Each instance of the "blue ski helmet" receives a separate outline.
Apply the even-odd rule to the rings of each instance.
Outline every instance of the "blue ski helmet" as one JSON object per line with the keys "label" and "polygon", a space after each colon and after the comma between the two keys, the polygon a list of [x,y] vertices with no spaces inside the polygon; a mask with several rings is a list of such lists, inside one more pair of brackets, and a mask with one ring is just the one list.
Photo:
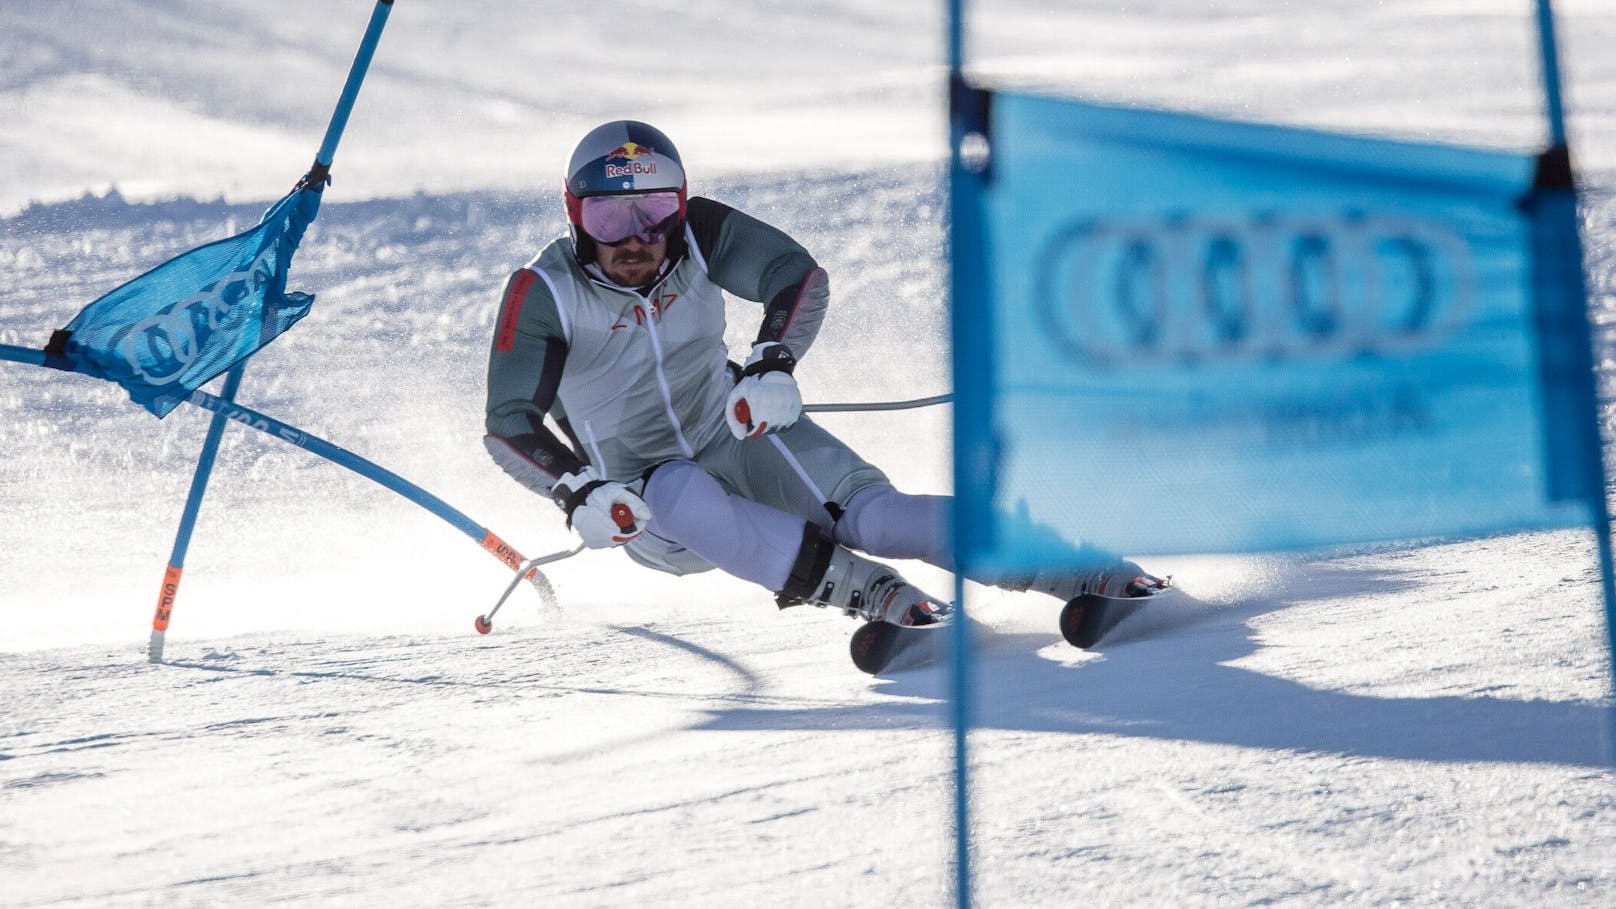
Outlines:
{"label": "blue ski helmet", "polygon": [[577,145],[569,161],[565,175],[564,198],[575,249],[582,262],[594,259],[594,244],[582,225],[582,199],[590,196],[639,194],[672,190],[677,192],[679,202],[678,217],[681,224],[686,213],[687,187],[684,169],[677,149],[664,133],[645,123],[631,120],[619,120],[605,123],[591,130]]}

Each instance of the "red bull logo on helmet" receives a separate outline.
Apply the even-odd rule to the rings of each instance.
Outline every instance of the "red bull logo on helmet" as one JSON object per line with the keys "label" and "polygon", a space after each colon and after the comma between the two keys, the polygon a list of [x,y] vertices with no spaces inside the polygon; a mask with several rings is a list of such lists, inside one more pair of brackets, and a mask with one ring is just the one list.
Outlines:
{"label": "red bull logo on helmet", "polygon": [[642,156],[655,154],[655,149],[632,142],[628,142],[617,147],[605,155],[606,160],[619,159],[632,161]]}
{"label": "red bull logo on helmet", "polygon": [[[606,177],[611,178],[653,174],[657,172],[654,149],[632,142],[628,142],[613,149],[604,156],[606,161]],[[615,160],[628,162],[621,165],[610,163]],[[641,162],[641,158],[648,159]]]}

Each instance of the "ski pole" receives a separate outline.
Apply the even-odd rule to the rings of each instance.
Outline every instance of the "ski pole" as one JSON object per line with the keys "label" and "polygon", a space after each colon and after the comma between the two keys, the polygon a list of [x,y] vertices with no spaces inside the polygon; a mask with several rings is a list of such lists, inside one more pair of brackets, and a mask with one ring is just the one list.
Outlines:
{"label": "ski pole", "polygon": [[[555,562],[571,557],[586,548],[583,543],[572,549],[560,551],[528,560],[518,567],[516,574],[493,608],[487,613],[476,618],[473,625],[480,634],[488,634],[492,629],[492,618],[500,609],[523,578],[529,578],[548,607],[553,609],[559,607],[553,589],[546,577],[537,570],[538,566]],[[627,504],[619,502],[612,505],[610,515],[615,524],[626,533],[634,533],[636,529],[633,513]]]}
{"label": "ski pole", "polygon": [[924,398],[892,402],[828,403],[803,405],[802,411],[807,413],[824,412],[854,412],[887,411],[911,409],[952,402],[954,397],[951,392]]}
{"label": "ski pole", "polygon": [[545,604],[551,608],[557,608],[557,603],[554,591],[547,578],[537,570],[539,566],[560,561],[579,553],[585,547],[581,544],[575,548],[556,552],[530,559],[518,566],[515,575],[493,608],[483,615],[479,615],[473,623],[478,633],[486,635],[492,631],[492,619],[524,578],[529,579],[538,591]]}

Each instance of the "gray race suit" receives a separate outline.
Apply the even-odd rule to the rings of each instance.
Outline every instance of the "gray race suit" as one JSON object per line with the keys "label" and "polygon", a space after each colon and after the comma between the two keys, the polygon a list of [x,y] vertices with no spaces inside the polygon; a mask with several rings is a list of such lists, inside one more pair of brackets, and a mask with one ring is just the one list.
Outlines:
{"label": "gray race suit", "polygon": [[[723,292],[763,304],[763,319],[755,343],[781,342],[800,360],[814,341],[828,304],[828,279],[809,254],[785,233],[720,203],[699,197],[690,199],[683,233],[669,238],[668,259],[657,279],[645,288],[625,288],[608,281],[596,266],[583,265],[571,238],[556,239],[507,282],[490,354],[485,444],[496,462],[526,487],[548,496],[556,479],[589,463],[603,477],[642,489],[650,470],[669,461],[691,461],[701,466],[730,492],[790,513],[829,530],[850,498],[863,489],[888,484],[883,474],[806,417],[779,433],[761,439],[735,440],[726,426],[723,410],[734,380],[723,338],[726,328]],[[648,532],[628,545],[629,554],[642,564],[679,574],[711,567],[677,543]],[[572,443],[564,443],[544,422],[548,414]]]}

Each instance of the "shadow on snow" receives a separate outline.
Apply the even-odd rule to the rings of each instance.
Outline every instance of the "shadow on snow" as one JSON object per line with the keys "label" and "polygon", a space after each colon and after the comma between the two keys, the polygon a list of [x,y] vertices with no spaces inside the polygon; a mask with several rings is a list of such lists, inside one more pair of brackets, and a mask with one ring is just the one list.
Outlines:
{"label": "shadow on snow", "polygon": [[[1328,596],[1334,587],[1364,593],[1388,593],[1418,586],[1384,570],[1310,566],[1310,593],[1303,597],[1286,594],[1224,607],[1190,602],[1179,616],[1152,616],[1149,609],[1118,628],[1100,658],[1084,657],[1078,665],[1065,665],[1034,653],[1060,641],[1057,635],[1015,634],[977,640],[972,728],[1114,735],[1396,759],[1462,762],[1515,762],[1609,766],[1604,743],[1609,710],[1596,704],[1478,697],[1377,697],[1320,689],[1226,664],[1258,650],[1247,621],[1305,600]],[[949,723],[947,666],[901,674],[877,683],[879,692],[902,697],[871,704],[796,709],[738,708],[711,712],[705,729],[845,729],[943,726]]]}

